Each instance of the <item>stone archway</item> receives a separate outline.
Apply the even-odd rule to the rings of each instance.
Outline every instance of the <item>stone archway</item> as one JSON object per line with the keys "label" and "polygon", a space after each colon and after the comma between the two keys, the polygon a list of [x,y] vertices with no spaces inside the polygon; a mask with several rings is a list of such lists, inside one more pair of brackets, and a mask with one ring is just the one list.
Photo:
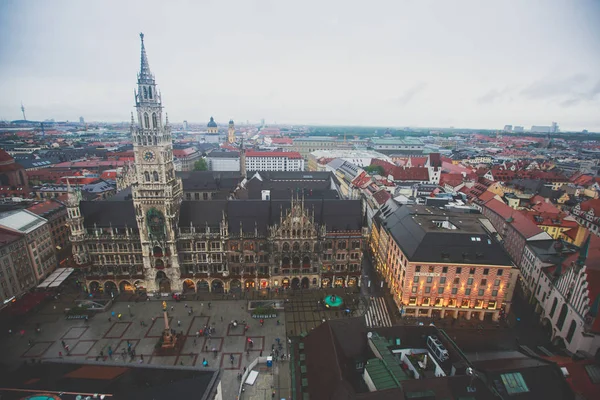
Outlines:
{"label": "stone archway", "polygon": [[233,293],[238,293],[240,292],[242,288],[242,284],[240,280],[238,279],[232,279],[230,283],[230,291]]}
{"label": "stone archway", "polygon": [[214,279],[211,284],[212,292],[217,293],[224,293],[224,285],[222,281],[218,279]]}
{"label": "stone archway", "polygon": [[309,278],[307,277],[303,277],[301,281],[301,288],[304,289],[308,289],[310,285]]}
{"label": "stone archway", "polygon": [[145,285],[144,281],[140,280],[136,280],[133,285],[136,291],[140,292],[141,293],[146,291]]}
{"label": "stone archway", "polygon": [[196,289],[194,282],[190,279],[186,279],[183,281],[182,290],[182,291],[184,294],[189,293],[193,293],[197,290]]}
{"label": "stone archway", "polygon": [[299,289],[300,287],[300,279],[297,277],[296,277],[292,279],[291,284],[292,289]]}
{"label": "stone archway", "polygon": [[197,284],[197,291],[200,292],[209,292],[210,290],[210,286],[207,280],[199,280]]}
{"label": "stone archway", "polygon": [[116,294],[118,293],[118,289],[116,283],[112,281],[106,281],[104,284],[104,292],[108,294]]}
{"label": "stone archway", "polygon": [[134,286],[128,281],[124,280],[119,283],[119,289],[120,293],[133,293],[135,290]]}
{"label": "stone archway", "polygon": [[99,282],[95,281],[94,281],[89,284],[89,289],[90,293],[95,293],[102,292],[102,287],[101,287]]}
{"label": "stone archway", "polygon": [[158,290],[161,293],[171,293],[171,283],[164,272],[162,271],[158,271],[156,275],[156,279],[155,279]]}
{"label": "stone archway", "polygon": [[323,278],[321,282],[322,288],[331,288],[332,285],[331,280],[330,278]]}
{"label": "stone archway", "polygon": [[290,285],[290,279],[286,277],[282,279],[282,285],[280,285],[284,288],[288,288]]}

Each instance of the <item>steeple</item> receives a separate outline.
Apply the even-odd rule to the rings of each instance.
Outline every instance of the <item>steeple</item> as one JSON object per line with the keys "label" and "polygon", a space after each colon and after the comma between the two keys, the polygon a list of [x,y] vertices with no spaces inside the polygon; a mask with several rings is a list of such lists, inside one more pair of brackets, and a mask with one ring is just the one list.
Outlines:
{"label": "steeple", "polygon": [[154,83],[154,78],[150,70],[147,56],[144,43],[144,34],[140,32],[141,44],[141,61],[140,72],[138,76],[138,83]]}

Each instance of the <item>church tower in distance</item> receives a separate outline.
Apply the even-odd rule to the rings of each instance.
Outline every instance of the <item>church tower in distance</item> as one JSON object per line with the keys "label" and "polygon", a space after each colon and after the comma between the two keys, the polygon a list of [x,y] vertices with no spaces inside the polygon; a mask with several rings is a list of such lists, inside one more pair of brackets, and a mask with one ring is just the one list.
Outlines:
{"label": "church tower in distance", "polygon": [[154,77],[150,71],[144,43],[144,36],[141,32],[141,67],[138,76],[138,87],[135,96],[137,115],[137,125],[132,114],[131,130],[135,159],[136,181],[132,186],[133,199],[142,248],[145,282],[146,288],[151,291],[158,290],[162,292],[181,291],[180,272],[176,241],[176,226],[183,192],[181,179],[176,177],[174,168],[171,129],[168,123],[168,116],[163,123],[161,96],[157,91]]}

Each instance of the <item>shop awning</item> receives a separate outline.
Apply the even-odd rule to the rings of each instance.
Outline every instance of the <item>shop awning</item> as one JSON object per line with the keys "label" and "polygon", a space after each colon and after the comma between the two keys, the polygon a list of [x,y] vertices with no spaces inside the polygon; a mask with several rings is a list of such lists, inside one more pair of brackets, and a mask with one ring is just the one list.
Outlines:
{"label": "shop awning", "polygon": [[74,270],[73,268],[58,268],[41,283],[38,286],[38,288],[52,288],[60,286],[70,275]]}

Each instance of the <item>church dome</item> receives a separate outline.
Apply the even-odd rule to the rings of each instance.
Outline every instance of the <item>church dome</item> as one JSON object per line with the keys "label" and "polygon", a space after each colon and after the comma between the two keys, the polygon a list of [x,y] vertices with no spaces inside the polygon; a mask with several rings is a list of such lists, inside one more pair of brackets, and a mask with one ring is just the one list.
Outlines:
{"label": "church dome", "polygon": [[231,125],[235,124],[234,123],[234,122],[231,118],[229,121],[230,126]]}
{"label": "church dome", "polygon": [[209,123],[208,122],[207,127],[217,127],[216,121],[215,123],[213,116],[212,118],[211,116]]}

